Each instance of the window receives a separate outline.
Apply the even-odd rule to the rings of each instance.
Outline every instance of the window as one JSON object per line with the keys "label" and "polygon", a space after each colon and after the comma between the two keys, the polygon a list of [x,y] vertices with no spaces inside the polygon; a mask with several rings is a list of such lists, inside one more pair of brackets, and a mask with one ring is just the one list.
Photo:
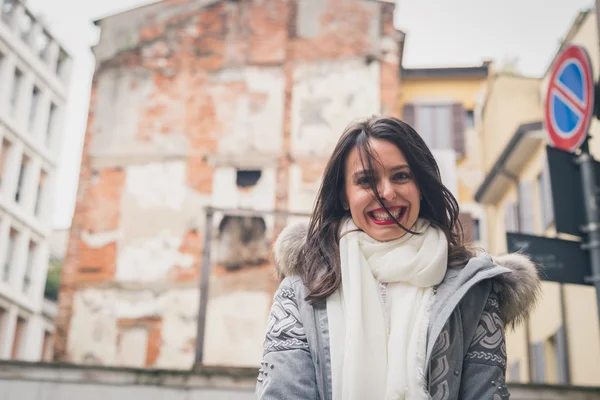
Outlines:
{"label": "window", "polygon": [[471,213],[461,212],[459,215],[459,220],[462,227],[463,235],[465,243],[470,243],[474,241],[473,226],[473,219]]}
{"label": "window", "polygon": [[269,248],[265,245],[266,231],[266,225],[262,217],[249,217],[225,215],[219,225],[219,230],[218,259],[228,271],[241,269],[251,265],[259,265],[268,258]]}
{"label": "window", "polygon": [[554,223],[553,201],[552,196],[551,183],[549,169],[547,162],[545,164],[541,174],[538,177],[537,181],[538,185],[538,191],[540,198],[541,208],[541,212],[542,228],[545,230]]}
{"label": "window", "polygon": [[507,369],[507,381],[514,382],[520,382],[521,380],[521,376],[520,361],[516,361],[508,364]]}
{"label": "window", "polygon": [[7,309],[0,307],[0,341],[4,341],[5,335],[6,335],[7,325],[8,313]]}
{"label": "window", "polygon": [[464,241],[467,243],[477,242],[477,241],[481,240],[480,235],[480,230],[479,219],[474,218],[473,215],[467,212],[461,212],[459,215],[459,219],[462,226],[463,231]]}
{"label": "window", "polygon": [[416,130],[423,138],[430,148],[437,149],[448,149],[452,148],[451,127],[451,112],[449,106],[419,106],[416,111]]}
{"label": "window", "polygon": [[51,141],[51,137],[55,128],[55,124],[57,119],[58,107],[53,103],[51,103],[49,113],[48,121],[46,129],[46,138],[45,143],[49,146]]}
{"label": "window", "polygon": [[23,79],[23,73],[19,69],[15,69],[13,80],[13,84],[11,93],[10,98],[10,105],[11,109],[10,110],[12,115],[15,115],[17,109],[19,97],[21,90],[22,83]]}
{"label": "window", "polygon": [[476,242],[481,240],[480,224],[480,220],[475,218],[474,220],[473,218],[473,240],[476,241]]}
{"label": "window", "polygon": [[40,89],[35,85],[32,92],[32,95],[29,113],[29,131],[32,133],[35,127],[35,122],[40,99],[41,93]]}
{"label": "window", "polygon": [[35,38],[33,42],[34,50],[36,53],[42,60],[47,61],[48,56],[50,47],[52,40],[49,34],[45,30],[38,33]]}
{"label": "window", "polygon": [[47,177],[47,173],[43,171],[41,171],[37,190],[34,212],[37,217],[41,216],[42,208],[43,210],[42,205],[43,197],[45,193],[45,185]]}
{"label": "window", "polygon": [[21,200],[22,202],[25,177],[28,170],[29,160],[28,156],[23,156],[18,178],[16,191],[15,196],[15,201],[19,204]]}
{"label": "window", "polygon": [[11,147],[11,145],[9,141],[3,138],[2,143],[2,144],[0,148],[0,189],[2,189],[2,184],[4,180],[4,173],[8,157]]}
{"label": "window", "polygon": [[474,115],[474,111],[472,110],[467,110],[466,113],[466,122],[465,120],[466,128],[469,129],[473,129],[475,126]]}
{"label": "window", "polygon": [[564,326],[560,326],[556,332],[545,340],[531,345],[531,350],[533,373],[533,382],[538,383],[567,384],[568,378],[568,363],[566,347],[567,344]]}
{"label": "window", "polygon": [[68,62],[68,54],[63,50],[65,49],[60,48],[59,53],[58,60],[56,68],[56,72],[57,74],[61,79],[65,79],[66,69]]}
{"label": "window", "polygon": [[19,19],[18,30],[19,28],[19,33],[23,41],[28,42],[32,32],[34,23],[34,19],[29,12],[24,12]]}
{"label": "window", "polygon": [[0,15],[1,13],[1,18],[6,24],[10,25],[12,20],[13,15],[16,8],[16,5],[17,1],[15,0],[4,0],[1,4]]}
{"label": "window", "polygon": [[26,266],[24,275],[23,280],[23,292],[28,293],[31,285],[33,271],[35,266],[36,258],[36,253],[37,245],[34,241],[30,241],[27,255],[27,259],[25,264]]}
{"label": "window", "polygon": [[530,234],[535,233],[534,214],[533,205],[534,207],[532,188],[531,182],[519,182],[518,190],[519,204],[519,231],[523,233]]}
{"label": "window", "polygon": [[458,155],[465,155],[465,137],[466,113],[462,104],[406,104],[403,110],[403,119],[417,131],[431,149],[454,149]]}
{"label": "window", "polygon": [[52,352],[53,354],[52,347],[52,333],[48,331],[45,331],[44,335],[41,358],[40,356],[42,362],[51,362],[52,360]]}
{"label": "window", "polygon": [[236,174],[236,183],[238,187],[243,188],[250,187],[256,185],[261,176],[261,170],[238,170]]}
{"label": "window", "polygon": [[537,343],[531,343],[530,348],[532,367],[532,383],[546,383],[545,353],[544,348],[545,347],[543,342],[539,342]]}
{"label": "window", "polygon": [[16,359],[20,357],[21,353],[21,347],[23,342],[23,337],[26,332],[26,321],[23,317],[19,316],[17,320],[15,332],[13,340],[13,344],[11,354],[11,359]]}
{"label": "window", "polygon": [[506,232],[519,232],[519,221],[518,214],[517,210],[518,210],[516,203],[512,201],[508,201],[504,204],[504,208],[505,228]]}
{"label": "window", "polygon": [[9,281],[14,257],[15,249],[17,243],[18,233],[15,229],[11,228],[9,234],[6,251],[6,256],[4,261],[3,272],[2,270],[3,278],[4,283]]}

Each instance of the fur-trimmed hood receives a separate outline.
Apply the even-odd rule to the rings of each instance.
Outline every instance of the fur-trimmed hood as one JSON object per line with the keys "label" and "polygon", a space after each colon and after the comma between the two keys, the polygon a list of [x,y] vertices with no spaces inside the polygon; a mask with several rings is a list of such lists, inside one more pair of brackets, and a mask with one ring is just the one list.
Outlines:
{"label": "fur-trimmed hood", "polygon": [[[478,262],[484,259],[484,263],[479,262],[483,267],[475,267],[480,269],[498,266],[508,269],[509,273],[500,274],[494,277],[494,285],[499,285],[500,299],[500,312],[502,320],[507,324],[515,325],[522,322],[527,318],[537,301],[540,291],[540,281],[538,267],[526,255],[519,253],[513,253],[496,257],[483,256],[477,258]],[[302,265],[299,255],[306,241],[308,226],[304,223],[298,223],[286,227],[279,235],[274,245],[274,258],[278,272],[282,277],[299,275]]]}

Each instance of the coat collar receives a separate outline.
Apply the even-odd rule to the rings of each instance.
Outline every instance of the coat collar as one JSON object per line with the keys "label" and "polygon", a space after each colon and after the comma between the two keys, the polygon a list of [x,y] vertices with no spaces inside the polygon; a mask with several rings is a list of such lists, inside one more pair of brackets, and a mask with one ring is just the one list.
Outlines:
{"label": "coat collar", "polygon": [[[537,266],[525,254],[515,253],[495,257],[482,253],[470,260],[466,266],[460,269],[449,269],[445,279],[440,288],[449,293],[471,279],[478,274],[488,275],[494,279],[494,283],[500,298],[500,316],[506,324],[516,325],[526,320],[538,299],[540,291],[540,280]],[[280,276],[290,276],[299,275],[302,265],[299,255],[306,241],[307,227],[306,223],[299,223],[286,227],[279,235],[274,245],[274,256],[277,268]]]}

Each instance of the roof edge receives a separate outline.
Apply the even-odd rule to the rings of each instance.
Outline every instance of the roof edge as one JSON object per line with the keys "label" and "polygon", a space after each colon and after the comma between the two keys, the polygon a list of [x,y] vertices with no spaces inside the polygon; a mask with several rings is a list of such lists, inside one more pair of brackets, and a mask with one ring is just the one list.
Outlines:
{"label": "roof edge", "polygon": [[593,8],[587,8],[580,11],[571,25],[565,37],[561,42],[558,49],[553,56],[551,61],[548,66],[543,75],[543,77],[547,76],[549,72],[555,63],[558,56],[566,45],[571,42],[574,37],[579,31],[579,30],[586,19],[594,10]]}
{"label": "roof edge", "polygon": [[485,77],[489,75],[492,62],[486,59],[481,65],[475,66],[458,66],[436,67],[407,68],[401,67],[400,72],[404,78],[418,78],[441,77]]}
{"label": "roof edge", "polygon": [[501,174],[508,159],[519,143],[528,132],[543,130],[543,124],[540,120],[535,122],[526,123],[520,125],[494,164],[489,172],[485,177],[482,183],[476,192],[474,198],[477,203],[481,203],[481,201],[497,176]]}
{"label": "roof edge", "polygon": [[163,0],[147,0],[150,1],[146,4],[141,5],[136,7],[126,9],[102,16],[92,20],[92,23],[97,26],[101,25],[100,24],[103,20],[117,16],[131,12],[136,11],[143,9],[147,7],[153,6],[159,3],[165,1]]}

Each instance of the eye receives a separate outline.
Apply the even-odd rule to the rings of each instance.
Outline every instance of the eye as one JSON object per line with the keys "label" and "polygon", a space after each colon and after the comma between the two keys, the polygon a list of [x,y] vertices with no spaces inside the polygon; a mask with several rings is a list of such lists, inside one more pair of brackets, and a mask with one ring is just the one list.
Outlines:
{"label": "eye", "polygon": [[356,179],[355,183],[360,186],[369,186],[369,178],[365,176],[364,176],[357,179]]}
{"label": "eye", "polygon": [[411,179],[411,177],[410,173],[406,172],[398,172],[400,173],[396,173],[393,177],[393,179],[399,181],[403,181]]}

